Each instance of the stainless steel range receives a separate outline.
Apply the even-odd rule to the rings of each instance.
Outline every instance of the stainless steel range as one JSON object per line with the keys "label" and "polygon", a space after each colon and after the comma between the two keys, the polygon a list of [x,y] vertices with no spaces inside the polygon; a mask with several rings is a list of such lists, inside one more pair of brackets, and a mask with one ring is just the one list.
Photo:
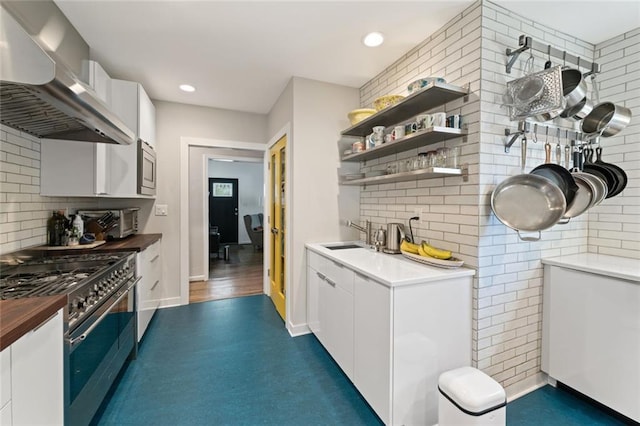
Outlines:
{"label": "stainless steel range", "polygon": [[32,258],[17,265],[3,266],[0,272],[0,298],[7,299],[67,294],[67,304],[64,315],[65,365],[65,425],[85,425],[90,422],[127,358],[136,352],[135,326],[135,286],[139,279],[135,275],[135,253],[124,252],[120,253],[103,253]]}

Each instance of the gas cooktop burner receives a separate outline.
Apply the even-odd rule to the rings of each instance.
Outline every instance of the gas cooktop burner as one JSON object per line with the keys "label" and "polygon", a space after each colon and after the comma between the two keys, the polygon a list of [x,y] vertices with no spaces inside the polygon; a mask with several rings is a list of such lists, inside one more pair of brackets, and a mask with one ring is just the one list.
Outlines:
{"label": "gas cooktop burner", "polygon": [[9,299],[72,293],[71,292],[90,281],[92,276],[127,257],[130,253],[124,252],[120,253],[103,253],[55,256],[30,259],[18,265],[12,266],[3,266],[0,272],[0,299]]}

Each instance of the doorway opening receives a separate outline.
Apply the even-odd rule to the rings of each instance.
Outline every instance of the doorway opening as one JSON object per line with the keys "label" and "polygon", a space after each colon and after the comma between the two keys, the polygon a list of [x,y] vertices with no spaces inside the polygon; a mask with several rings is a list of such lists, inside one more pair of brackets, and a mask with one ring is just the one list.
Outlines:
{"label": "doorway opening", "polygon": [[230,162],[228,158],[219,158],[208,155],[204,160],[206,172],[203,176],[203,230],[208,230],[203,267],[202,279],[189,282],[189,302],[193,303],[259,294],[264,294],[264,266],[262,244],[262,229],[259,220],[263,217],[264,183],[264,166],[262,158],[237,158]]}

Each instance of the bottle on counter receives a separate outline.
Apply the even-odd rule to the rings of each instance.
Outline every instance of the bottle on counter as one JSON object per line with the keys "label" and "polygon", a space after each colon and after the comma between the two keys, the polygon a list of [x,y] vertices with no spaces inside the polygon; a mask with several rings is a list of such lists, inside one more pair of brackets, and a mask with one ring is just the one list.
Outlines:
{"label": "bottle on counter", "polygon": [[65,244],[63,242],[65,234],[65,225],[66,219],[63,214],[59,211],[53,211],[53,215],[47,222],[47,244],[50,246],[60,246]]}
{"label": "bottle on counter", "polygon": [[79,213],[77,213],[74,218],[73,223],[74,233],[78,235],[78,236],[82,236],[84,233],[84,223]]}

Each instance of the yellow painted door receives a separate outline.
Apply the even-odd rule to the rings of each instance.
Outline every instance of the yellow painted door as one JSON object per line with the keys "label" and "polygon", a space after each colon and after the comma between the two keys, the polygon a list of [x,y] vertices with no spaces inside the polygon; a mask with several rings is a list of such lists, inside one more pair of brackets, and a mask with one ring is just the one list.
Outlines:
{"label": "yellow painted door", "polygon": [[283,136],[270,150],[270,161],[269,165],[270,175],[270,225],[271,229],[270,240],[270,259],[269,276],[271,289],[270,296],[279,314],[284,320],[286,316],[285,302],[286,298],[285,259],[285,235],[286,231],[285,214],[285,162],[286,136]]}

